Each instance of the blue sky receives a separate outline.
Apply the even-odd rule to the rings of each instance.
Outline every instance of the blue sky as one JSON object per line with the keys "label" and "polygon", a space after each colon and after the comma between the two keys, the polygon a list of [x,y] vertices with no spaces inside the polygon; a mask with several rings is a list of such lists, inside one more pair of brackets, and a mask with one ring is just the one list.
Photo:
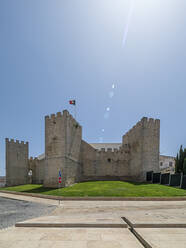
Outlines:
{"label": "blue sky", "polygon": [[73,107],[68,104],[68,99],[77,99],[77,119],[83,127],[83,139],[89,142],[121,142],[122,135],[144,116],[161,119],[161,153],[169,155],[175,155],[180,145],[186,146],[186,110],[185,106],[186,80],[186,0],[132,0],[90,0],[0,0],[0,112],[1,116],[0,135],[0,175],[4,175],[5,159],[5,137],[28,141],[30,145],[30,156],[36,156],[44,152],[44,116],[50,114],[67,109],[73,113]]}

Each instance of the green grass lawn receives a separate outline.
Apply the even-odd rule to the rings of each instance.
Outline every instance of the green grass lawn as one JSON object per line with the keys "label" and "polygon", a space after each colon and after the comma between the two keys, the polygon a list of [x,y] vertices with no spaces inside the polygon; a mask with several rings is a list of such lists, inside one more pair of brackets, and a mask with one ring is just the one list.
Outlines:
{"label": "green grass lawn", "polygon": [[157,184],[139,183],[133,183],[118,181],[97,181],[93,182],[86,182],[78,183],[72,186],[65,188],[55,189],[49,188],[45,188],[41,185],[29,185],[31,184],[18,186],[4,188],[0,188],[0,190],[5,190],[21,192],[34,193],[38,193],[47,195],[64,196],[68,197],[73,196],[81,197],[88,196],[92,196],[121,197],[163,197],[182,196],[186,196],[186,190],[176,188]]}

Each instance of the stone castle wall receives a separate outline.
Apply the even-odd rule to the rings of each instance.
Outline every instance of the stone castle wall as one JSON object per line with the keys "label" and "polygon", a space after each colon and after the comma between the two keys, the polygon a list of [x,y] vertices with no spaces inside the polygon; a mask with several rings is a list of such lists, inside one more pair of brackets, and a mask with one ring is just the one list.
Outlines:
{"label": "stone castle wall", "polygon": [[61,111],[55,115],[53,113],[50,117],[48,116],[45,117],[45,163],[44,182],[44,186],[49,187],[58,187],[58,173],[60,169],[62,176],[62,186],[66,186],[71,184],[78,180],[79,175],[80,168],[79,170],[80,164],[79,162],[80,158],[80,153],[82,134],[82,128],[70,114],[65,110],[62,115]]}
{"label": "stone castle wall", "polygon": [[123,146],[128,145],[130,150],[130,155],[129,160],[130,168],[129,175],[136,181],[144,181],[145,179],[145,175],[146,171],[152,170],[156,172],[157,171],[159,170],[159,150],[160,128],[160,122],[159,120],[155,120],[151,118],[149,119],[145,117],[144,117],[130,130],[123,136],[122,144]]}
{"label": "stone castle wall", "polygon": [[159,153],[160,143],[160,119],[144,118],[142,119],[143,123],[143,147],[142,154],[143,154],[142,158],[143,158],[142,162],[142,166],[143,170],[142,179],[145,179],[146,177],[146,172],[149,171],[153,170],[155,172],[159,172],[159,159],[160,151]]}
{"label": "stone castle wall", "polygon": [[14,141],[12,138],[10,141],[7,137],[6,139],[6,185],[9,186],[19,185],[28,183],[28,146],[29,146],[28,142],[24,143],[23,141],[19,142],[18,140]]}
{"label": "stone castle wall", "polygon": [[129,180],[129,165],[128,161],[129,153],[128,147],[126,147],[122,149],[114,149],[108,148],[106,151],[103,147],[100,151],[95,149],[90,145],[84,141],[82,141],[81,157],[82,169],[82,180],[96,180],[101,179],[99,180],[118,179]]}
{"label": "stone castle wall", "polygon": [[30,181],[32,182],[30,183],[37,184],[43,184],[44,180],[45,161],[45,159],[40,160],[37,158],[35,158],[31,157],[28,162],[29,171],[30,170],[32,170],[32,176]]}
{"label": "stone castle wall", "polygon": [[96,149],[93,146],[82,140],[82,128],[76,120],[71,116],[67,110],[64,110],[63,113],[59,112],[45,117],[45,154],[41,159],[37,158],[28,160],[28,143],[11,140],[6,139],[6,161],[7,185],[16,185],[28,183],[28,170],[32,169],[32,183],[42,184],[46,187],[58,188],[58,174],[60,169],[62,176],[62,183],[59,187],[64,187],[80,181],[93,180],[117,180],[140,181],[144,181],[146,172],[152,170],[155,172],[159,172],[159,151],[160,129],[160,121],[144,117],[130,130],[122,137],[122,143],[120,148]]}

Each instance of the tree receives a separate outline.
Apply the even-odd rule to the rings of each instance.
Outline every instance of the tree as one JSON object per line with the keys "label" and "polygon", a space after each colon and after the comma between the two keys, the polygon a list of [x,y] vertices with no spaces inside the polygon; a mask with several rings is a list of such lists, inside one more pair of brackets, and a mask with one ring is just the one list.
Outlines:
{"label": "tree", "polygon": [[186,158],[184,159],[183,168],[183,174],[186,175]]}
{"label": "tree", "polygon": [[178,173],[179,173],[179,156],[177,152],[177,155],[175,159],[175,172]]}
{"label": "tree", "polygon": [[182,145],[180,146],[179,155],[179,166],[178,166],[179,168],[179,172],[183,172],[183,168],[184,158],[184,153]]}
{"label": "tree", "polygon": [[[175,171],[176,173],[180,173],[184,171],[184,162],[185,162],[185,167],[186,165],[185,158],[186,160],[186,148],[183,149],[182,145],[181,145],[178,153],[177,154],[177,155],[175,159]],[[186,174],[186,171],[185,172]]]}
{"label": "tree", "polygon": [[186,148],[184,148],[184,150],[183,155],[185,159],[186,157]]}

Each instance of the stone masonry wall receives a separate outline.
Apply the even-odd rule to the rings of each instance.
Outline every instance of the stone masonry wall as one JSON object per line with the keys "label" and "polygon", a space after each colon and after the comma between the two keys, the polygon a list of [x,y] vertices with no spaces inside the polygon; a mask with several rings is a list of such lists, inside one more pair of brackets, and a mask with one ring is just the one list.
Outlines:
{"label": "stone masonry wall", "polygon": [[140,120],[136,125],[123,136],[122,145],[119,149],[111,148],[98,150],[86,142],[82,140],[82,128],[76,120],[71,116],[67,110],[64,110],[63,113],[59,112],[45,117],[45,156],[41,159],[37,158],[28,160],[28,143],[6,139],[6,182],[7,186],[18,185],[30,183],[28,176],[28,170],[32,168],[32,183],[44,184],[44,187],[58,187],[58,174],[60,169],[62,176],[62,183],[60,187],[68,186],[76,182],[88,180],[116,180],[145,181],[146,172],[152,170],[155,172],[159,172],[159,151],[160,129],[160,120],[149,119],[145,117]]}
{"label": "stone masonry wall", "polygon": [[6,140],[6,185],[9,186],[19,185],[26,184],[28,181],[28,142],[24,143],[23,141],[19,142],[18,140],[14,141],[13,139],[9,140],[7,137]]}
{"label": "stone masonry wall", "polygon": [[155,120],[151,118],[149,119],[145,117],[144,117],[130,130],[123,136],[123,140],[122,145],[128,145],[130,150],[129,162],[130,168],[129,175],[136,181],[144,181],[145,177],[146,171],[151,171],[149,170],[158,171],[159,169],[159,150],[160,128],[160,122],[159,120]]}
{"label": "stone masonry wall", "polygon": [[130,180],[129,171],[129,165],[128,161],[129,151],[127,146],[126,146],[121,149],[115,149],[113,150],[109,147],[106,151],[103,147],[100,151],[95,149],[90,145],[84,141],[82,141],[81,155],[82,167],[82,176],[81,180],[118,180]]}
{"label": "stone masonry wall", "polygon": [[44,180],[44,175],[45,163],[45,159],[40,160],[36,158],[31,157],[29,160],[29,171],[31,168],[32,172],[31,183],[36,184],[43,184]]}
{"label": "stone masonry wall", "polygon": [[159,153],[160,143],[160,120],[158,119],[154,120],[156,119],[149,118],[151,119],[144,118],[142,119],[143,123],[143,149],[142,154],[143,152],[142,162],[142,166],[143,170],[142,173],[142,177],[144,180],[146,176],[146,172],[149,171],[159,172],[159,157],[160,151]]}
{"label": "stone masonry wall", "polygon": [[82,128],[69,113],[67,110],[63,110],[63,115],[60,111],[56,115],[54,114],[45,117],[45,160],[44,183],[44,187],[58,187],[58,176],[59,170],[61,170],[62,176],[62,182],[61,186],[66,186],[71,184],[78,180],[79,176],[80,166],[79,162],[80,158],[80,153],[82,134]]}

